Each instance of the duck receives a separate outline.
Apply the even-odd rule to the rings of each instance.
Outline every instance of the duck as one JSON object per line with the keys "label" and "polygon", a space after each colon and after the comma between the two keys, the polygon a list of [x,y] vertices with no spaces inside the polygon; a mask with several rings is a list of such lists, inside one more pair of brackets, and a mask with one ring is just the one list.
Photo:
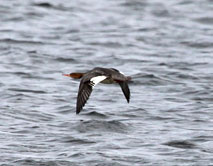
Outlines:
{"label": "duck", "polygon": [[130,76],[126,76],[121,72],[118,70],[114,68],[106,68],[100,67],[96,67],[91,70],[87,71],[89,72],[81,73],[77,72],[68,74],[63,74],[63,76],[72,77],[70,78],[77,79],[81,79],[78,91],[76,107],[76,114],[79,114],[85,105],[90,96],[92,92],[94,87],[99,83],[108,84],[119,84],[128,104],[130,101],[130,90],[128,84],[128,83],[131,79],[131,77]]}

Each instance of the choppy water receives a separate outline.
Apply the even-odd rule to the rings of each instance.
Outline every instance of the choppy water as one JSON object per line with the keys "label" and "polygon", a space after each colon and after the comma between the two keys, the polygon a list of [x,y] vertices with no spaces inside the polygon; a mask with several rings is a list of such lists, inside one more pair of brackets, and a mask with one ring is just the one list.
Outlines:
{"label": "choppy water", "polygon": [[[98,166],[125,166],[158,165],[169,166],[173,165],[190,166],[200,166],[213,165],[213,0],[176,0],[171,1],[153,0],[87,0],[33,1],[11,0],[9,1],[1,1],[0,8],[0,125],[0,164],[6,166],[81,166],[85,165]],[[128,105],[120,89],[117,85],[100,85],[95,88],[88,103],[79,115],[74,114],[79,81],[73,80],[63,77],[61,73],[66,73],[89,70],[96,66],[116,68],[133,77],[133,82],[129,84],[131,91],[131,101]]]}

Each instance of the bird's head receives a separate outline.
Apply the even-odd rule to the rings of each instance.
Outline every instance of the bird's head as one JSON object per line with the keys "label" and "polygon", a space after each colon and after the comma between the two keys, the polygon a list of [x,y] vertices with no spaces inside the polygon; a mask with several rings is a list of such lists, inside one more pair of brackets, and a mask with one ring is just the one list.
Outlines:
{"label": "bird's head", "polygon": [[72,77],[70,78],[79,79],[85,74],[83,73],[71,73],[69,74],[63,74],[63,76]]}

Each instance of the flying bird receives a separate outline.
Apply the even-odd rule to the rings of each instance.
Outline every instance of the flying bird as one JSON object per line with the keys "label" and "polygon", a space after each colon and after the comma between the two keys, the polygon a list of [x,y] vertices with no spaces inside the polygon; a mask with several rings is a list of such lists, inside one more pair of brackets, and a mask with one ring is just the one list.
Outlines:
{"label": "flying bird", "polygon": [[116,69],[112,68],[105,68],[97,67],[85,73],[76,73],[64,74],[62,75],[67,76],[76,79],[81,79],[78,92],[76,108],[76,114],[79,114],[82,109],[89,98],[95,85],[96,85],[99,83],[110,84],[117,83],[119,84],[128,103],[129,103],[130,99],[130,91],[128,85],[128,81],[132,80],[131,79],[131,77],[127,76],[120,72]]}

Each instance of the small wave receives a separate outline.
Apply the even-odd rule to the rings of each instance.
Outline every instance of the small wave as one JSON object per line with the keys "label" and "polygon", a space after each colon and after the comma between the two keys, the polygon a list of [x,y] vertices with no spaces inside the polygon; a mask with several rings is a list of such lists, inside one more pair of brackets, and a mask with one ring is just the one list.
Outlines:
{"label": "small wave", "polygon": [[65,62],[70,63],[71,62],[75,62],[75,59],[71,58],[66,58],[60,57],[58,58],[53,59],[56,60],[54,61]]}
{"label": "small wave", "polygon": [[72,137],[64,137],[66,138],[62,138],[62,142],[67,143],[80,144],[80,145],[85,144],[87,144],[96,143],[96,142],[85,139],[81,139]]}
{"label": "small wave", "polygon": [[121,7],[122,6],[135,11],[140,11],[144,9],[146,6],[147,8],[148,3],[145,1],[126,1],[123,3],[121,3]]}
{"label": "small wave", "polygon": [[107,118],[107,116],[103,114],[99,113],[95,111],[90,112],[83,115],[85,115],[94,117],[103,118]]}
{"label": "small wave", "polygon": [[67,10],[71,10],[72,9],[70,6],[70,8],[64,5],[60,4],[52,4],[48,2],[39,2],[41,3],[37,2],[39,3],[32,3],[32,6],[44,8],[49,9],[61,10],[62,11]]}
{"label": "small wave", "polygon": [[40,7],[49,8],[53,7],[53,5],[47,2],[43,2],[39,3],[35,3],[32,5]]}
{"label": "small wave", "polygon": [[174,81],[172,81],[165,79],[162,78],[153,74],[137,74],[133,76],[132,77],[132,81],[129,83],[133,83],[135,85],[142,85],[155,86],[166,85]]}
{"label": "small wave", "polygon": [[19,92],[33,93],[38,93],[43,94],[47,92],[39,90],[23,89],[11,88],[10,88],[8,90]]}
{"label": "small wave", "polygon": [[68,162],[70,161],[57,160],[41,159],[25,158],[27,159],[22,159],[14,161],[14,162],[16,165],[29,166],[61,166],[76,165],[76,163]]}
{"label": "small wave", "polygon": [[[118,163],[119,162],[107,161],[98,161],[101,162],[95,165],[98,166],[128,166],[125,164],[126,165],[122,164]],[[103,156],[105,156],[104,154]]]}
{"label": "small wave", "polygon": [[188,149],[192,149],[196,147],[196,145],[188,141],[184,140],[183,141],[181,140],[173,140],[175,141],[170,141],[166,143],[162,144],[165,145],[178,148]]}
{"label": "small wave", "polygon": [[203,62],[170,62],[168,63],[162,62],[157,64],[160,66],[165,66],[169,68],[179,69],[180,70],[184,71],[188,70],[189,71],[193,71],[193,67],[197,67],[196,68],[204,66],[208,64],[209,63]]}
{"label": "small wave", "polygon": [[107,41],[109,42],[90,42],[87,44],[95,46],[101,46],[105,48],[105,47],[112,48],[120,48],[124,46],[120,43],[118,42],[111,42]]}
{"label": "small wave", "polygon": [[38,41],[21,40],[16,40],[8,38],[4,39],[1,39],[0,42],[11,44],[34,44],[41,45],[45,43]]}
{"label": "small wave", "polygon": [[184,42],[180,42],[180,44],[190,47],[195,48],[199,48],[197,49],[202,48],[212,48],[213,47],[213,43],[211,42],[204,41],[200,42],[195,42],[189,41],[191,42],[187,41],[182,41]]}
{"label": "small wave", "polygon": [[102,132],[119,132],[117,133],[125,132],[127,130],[127,126],[125,124],[115,120],[107,121],[94,120],[90,120],[88,121],[81,121],[80,124],[77,125],[76,128],[79,132],[97,131]]}
{"label": "small wave", "polygon": [[212,25],[213,23],[213,17],[203,17],[195,19],[195,21],[203,24]]}
{"label": "small wave", "polygon": [[154,16],[159,17],[163,17],[167,18],[170,17],[170,13],[166,8],[165,6],[159,3],[160,4],[155,4],[157,5],[152,7],[154,7],[152,11],[151,12]]}
{"label": "small wave", "polygon": [[188,73],[187,74],[179,73],[175,73],[173,74],[177,76],[175,77],[182,79],[187,80],[185,79],[192,80],[198,80],[199,78],[195,76]]}

